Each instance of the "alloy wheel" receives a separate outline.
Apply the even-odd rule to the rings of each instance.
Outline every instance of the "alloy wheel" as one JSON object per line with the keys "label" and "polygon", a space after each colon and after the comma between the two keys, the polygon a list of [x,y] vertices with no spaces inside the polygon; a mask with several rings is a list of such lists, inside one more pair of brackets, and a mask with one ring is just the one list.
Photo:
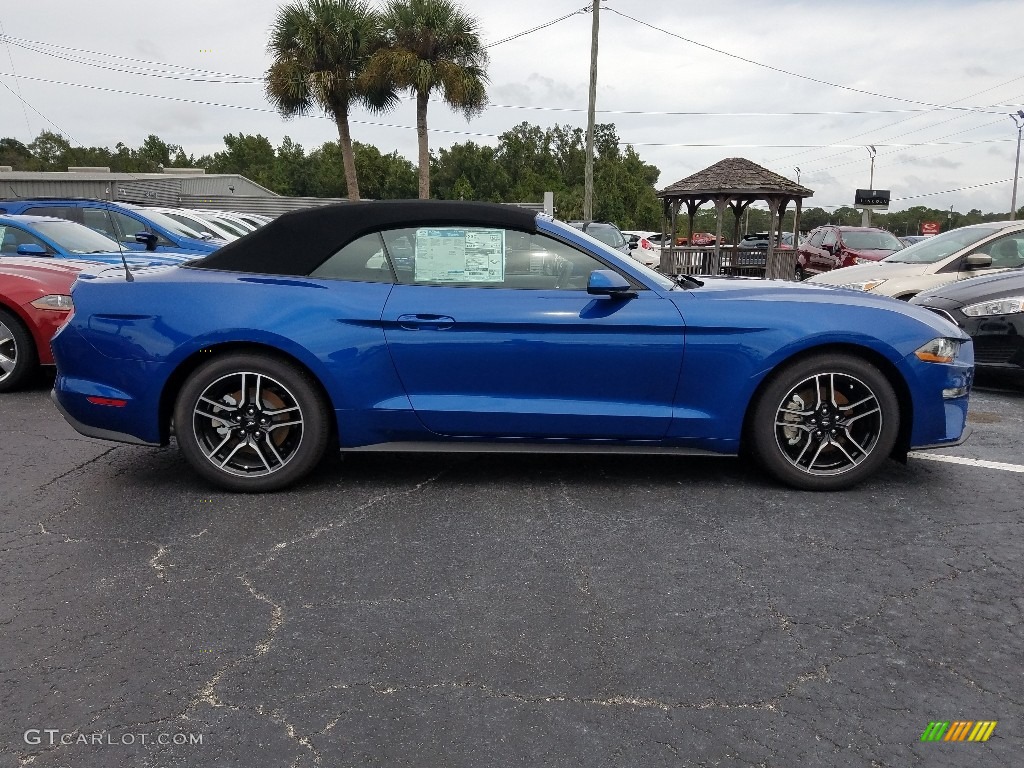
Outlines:
{"label": "alloy wheel", "polygon": [[19,354],[18,345],[13,332],[1,319],[0,321],[0,382],[4,381],[13,375],[18,365],[18,358]]}
{"label": "alloy wheel", "polygon": [[777,410],[775,421],[775,437],[782,455],[793,467],[810,476],[831,476],[846,473],[862,464],[874,451],[883,429],[883,411],[877,395],[860,379],[847,373],[830,372],[814,374],[802,380],[786,394]]}
{"label": "alloy wheel", "polygon": [[221,472],[247,478],[261,477],[277,473],[289,464],[301,445],[305,427],[302,409],[295,395],[279,381],[263,373],[243,371],[228,374],[215,380],[202,391],[194,405],[192,427],[196,442],[207,460]]}

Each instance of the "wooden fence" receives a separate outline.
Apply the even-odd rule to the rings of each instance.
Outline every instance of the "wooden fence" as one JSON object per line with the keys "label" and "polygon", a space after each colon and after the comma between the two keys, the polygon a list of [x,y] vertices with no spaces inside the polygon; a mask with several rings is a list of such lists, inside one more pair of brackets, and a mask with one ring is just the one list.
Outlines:
{"label": "wooden fence", "polygon": [[748,277],[795,280],[796,251],[789,249],[775,249],[768,260],[767,250],[721,246],[716,260],[715,247],[677,247],[662,248],[661,255],[661,272],[668,274],[705,275],[726,275]]}

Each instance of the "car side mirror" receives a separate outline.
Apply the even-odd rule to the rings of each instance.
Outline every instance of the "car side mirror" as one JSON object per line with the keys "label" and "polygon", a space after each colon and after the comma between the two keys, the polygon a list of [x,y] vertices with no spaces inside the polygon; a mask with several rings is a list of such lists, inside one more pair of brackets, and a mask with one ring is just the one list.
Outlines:
{"label": "car side mirror", "polygon": [[992,258],[990,255],[982,253],[975,253],[967,256],[964,263],[965,267],[972,270],[977,269],[984,269],[992,266]]}
{"label": "car side mirror", "polygon": [[587,289],[588,294],[595,295],[602,295],[623,298],[635,298],[636,293],[631,284],[618,273],[613,270],[594,270],[589,274]]}
{"label": "car side mirror", "polygon": [[146,251],[155,251],[157,246],[158,238],[156,234],[144,231],[135,234],[135,241],[144,244]]}
{"label": "car side mirror", "polygon": [[835,244],[822,244],[822,248],[827,251],[831,253],[833,252],[835,248]]}
{"label": "car side mirror", "polygon": [[18,255],[36,257],[49,255],[46,248],[36,243],[18,244],[16,251]]}

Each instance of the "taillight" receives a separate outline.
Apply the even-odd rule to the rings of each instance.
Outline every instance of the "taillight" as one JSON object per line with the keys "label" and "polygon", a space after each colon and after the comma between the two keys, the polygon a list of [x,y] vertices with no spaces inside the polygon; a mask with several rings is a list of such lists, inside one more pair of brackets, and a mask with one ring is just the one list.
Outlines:
{"label": "taillight", "polygon": [[640,238],[640,246],[645,249],[654,250],[651,244],[646,238]]}

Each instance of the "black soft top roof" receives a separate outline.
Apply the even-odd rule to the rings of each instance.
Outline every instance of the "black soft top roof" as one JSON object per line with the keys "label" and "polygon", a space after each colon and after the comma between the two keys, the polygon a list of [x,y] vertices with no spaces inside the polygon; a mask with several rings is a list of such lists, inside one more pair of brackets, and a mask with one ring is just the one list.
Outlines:
{"label": "black soft top roof", "polygon": [[534,233],[536,213],[527,209],[503,204],[455,201],[419,200],[346,203],[306,209],[285,214],[245,237],[227,244],[203,259],[191,262],[186,266],[193,268],[248,272],[264,274],[303,276],[309,274],[343,246],[368,232],[429,224],[441,226],[459,225],[504,228]]}

